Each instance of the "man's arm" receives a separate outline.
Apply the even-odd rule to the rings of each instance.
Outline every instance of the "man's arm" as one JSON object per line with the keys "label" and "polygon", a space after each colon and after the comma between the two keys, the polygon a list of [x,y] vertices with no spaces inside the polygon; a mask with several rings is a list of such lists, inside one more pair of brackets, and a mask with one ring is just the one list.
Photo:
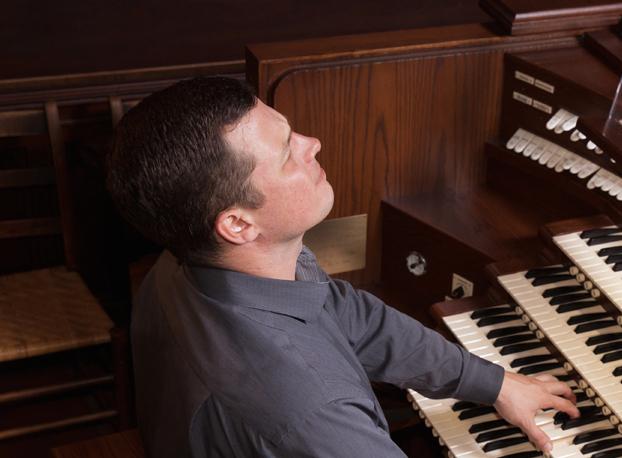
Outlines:
{"label": "man's arm", "polygon": [[426,328],[415,320],[387,306],[376,297],[363,291],[354,290],[347,282],[334,281],[343,301],[335,301],[338,320],[370,377],[375,380],[387,381],[403,387],[410,387],[427,396],[436,397],[449,397],[493,404],[502,417],[521,428],[535,445],[546,452],[551,448],[551,442],[544,432],[535,424],[534,417],[541,409],[552,408],[565,412],[574,418],[580,414],[574,405],[575,397],[567,384],[558,381],[550,375],[529,377],[504,371],[501,367],[490,363],[449,342],[437,333]]}
{"label": "man's arm", "polygon": [[349,283],[333,279],[331,286],[335,307],[335,317],[370,378],[376,381],[385,381],[401,387],[410,387],[429,397],[439,398],[450,397],[490,404],[495,401],[500,390],[504,372],[502,368],[471,354],[410,317],[388,306],[371,294],[353,288]]}

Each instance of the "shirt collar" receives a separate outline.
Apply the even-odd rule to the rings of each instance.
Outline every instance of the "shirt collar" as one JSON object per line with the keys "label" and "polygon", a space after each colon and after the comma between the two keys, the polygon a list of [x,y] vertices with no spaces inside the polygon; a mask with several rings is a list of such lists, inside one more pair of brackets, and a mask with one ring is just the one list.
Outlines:
{"label": "shirt collar", "polygon": [[308,281],[297,281],[280,280],[254,276],[234,271],[207,267],[185,266],[187,271],[195,282],[200,291],[209,297],[228,305],[237,306],[242,306],[294,317],[305,321],[313,321],[319,314],[326,300],[328,292],[328,282]]}

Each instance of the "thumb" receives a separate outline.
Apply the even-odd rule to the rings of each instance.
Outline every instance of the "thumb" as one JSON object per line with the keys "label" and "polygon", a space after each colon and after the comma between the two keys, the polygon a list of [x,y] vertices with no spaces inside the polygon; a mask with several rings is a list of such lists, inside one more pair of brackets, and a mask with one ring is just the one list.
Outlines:
{"label": "thumb", "polygon": [[544,452],[550,452],[552,449],[552,444],[548,436],[537,426],[533,420],[523,429],[524,433],[528,436],[531,442],[535,444],[538,449]]}

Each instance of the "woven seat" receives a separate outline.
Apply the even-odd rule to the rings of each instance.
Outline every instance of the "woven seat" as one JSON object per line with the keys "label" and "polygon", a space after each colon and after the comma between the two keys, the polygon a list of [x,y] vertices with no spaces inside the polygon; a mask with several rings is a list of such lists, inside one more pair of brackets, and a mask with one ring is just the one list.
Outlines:
{"label": "woven seat", "polygon": [[[2,215],[0,219],[0,239],[34,240],[38,237],[62,237],[65,265],[4,275],[0,275],[0,362],[11,371],[11,379],[20,380],[20,369],[29,369],[24,360],[36,358],[31,367],[39,368],[54,362],[56,370],[36,376],[21,375],[23,384],[7,384],[0,394],[0,407],[13,408],[22,402],[28,413],[34,412],[27,404],[42,405],[52,397],[84,397],[84,409],[79,411],[57,409],[51,417],[44,409],[40,418],[27,417],[30,423],[19,421],[0,431],[0,440],[99,421],[108,421],[116,417],[118,428],[123,429],[131,423],[127,354],[127,332],[116,327],[76,271],[79,267],[77,226],[74,209],[75,192],[71,190],[69,173],[58,107],[54,102],[47,102],[43,108],[0,112],[0,137],[14,138],[46,135],[49,142],[49,163],[24,161],[21,168],[0,169],[0,189],[14,189],[25,192],[34,188],[48,187],[50,195],[57,194],[57,215],[33,206],[20,220]],[[114,392],[114,407],[104,389],[111,385]]]}
{"label": "woven seat", "polygon": [[0,345],[0,362],[31,357],[61,351],[110,342],[110,330],[114,325],[89,291],[78,274],[62,266],[8,275],[0,276]]}

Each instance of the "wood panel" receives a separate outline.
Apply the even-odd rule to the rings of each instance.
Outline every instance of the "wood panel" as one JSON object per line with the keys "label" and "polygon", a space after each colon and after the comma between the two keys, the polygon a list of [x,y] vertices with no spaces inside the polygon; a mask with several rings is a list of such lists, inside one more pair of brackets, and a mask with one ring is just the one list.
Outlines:
{"label": "wood panel", "polygon": [[488,18],[478,7],[476,0],[454,0],[381,3],[375,0],[346,0],[339,2],[324,0],[309,2],[230,0],[226,2],[210,0],[200,1],[190,0],[135,3],[86,3],[75,0],[63,0],[55,3],[4,2],[0,23],[0,42],[9,44],[0,48],[0,78],[17,78],[56,74],[77,73],[208,62],[234,61],[243,66],[244,46],[248,42],[284,40],[462,23],[483,21]]}
{"label": "wood panel", "polygon": [[505,32],[513,35],[546,32],[554,30],[575,29],[587,26],[594,26],[601,27],[618,23],[622,14],[622,2],[613,0],[480,0],[479,5],[501,24]]}
{"label": "wood panel", "polygon": [[393,45],[388,45],[389,36],[383,35],[362,37],[357,47],[356,37],[345,37],[334,42],[324,40],[249,47],[248,79],[257,85],[259,96],[289,117],[294,129],[321,139],[323,146],[318,158],[335,190],[335,205],[329,217],[339,217],[363,213],[368,213],[368,240],[366,270],[348,279],[360,284],[374,283],[378,280],[381,243],[380,202],[383,197],[399,197],[448,188],[464,189],[484,180],[483,144],[497,132],[501,101],[503,54],[505,50],[568,46],[575,43],[573,36],[556,34],[522,39],[498,37],[481,25],[392,33]]}

